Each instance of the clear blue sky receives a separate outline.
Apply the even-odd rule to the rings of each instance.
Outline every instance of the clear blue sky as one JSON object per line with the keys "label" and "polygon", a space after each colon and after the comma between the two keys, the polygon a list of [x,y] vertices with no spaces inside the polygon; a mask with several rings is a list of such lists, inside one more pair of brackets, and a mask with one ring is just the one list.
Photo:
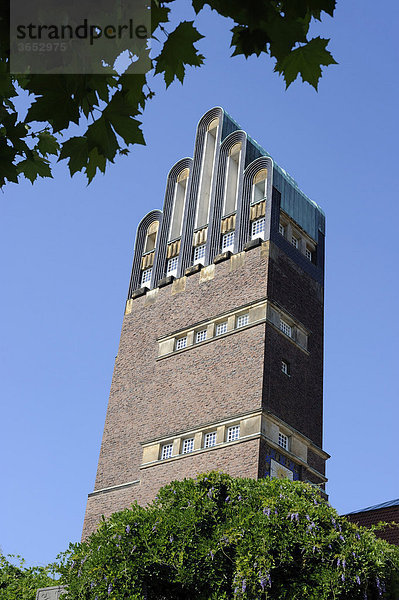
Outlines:
{"label": "clear blue sky", "polygon": [[[398,497],[397,425],[398,421],[398,284],[396,224],[399,218],[397,192],[398,166],[398,3],[389,0],[382,9],[370,2],[339,1],[335,19],[326,18],[313,32],[331,38],[331,48],[339,65],[325,69],[318,93],[298,81],[286,93],[283,80],[273,73],[273,63],[266,58],[252,59],[230,58],[228,22],[208,12],[198,19],[198,27],[207,37],[198,44],[207,58],[205,67],[189,71],[184,85],[174,84],[165,92],[159,77],[154,87],[157,94],[148,106],[143,119],[147,146],[135,148],[86,188],[84,176],[69,177],[65,164],[56,166],[54,180],[7,186],[1,194],[1,380],[2,386],[1,451],[0,545],[4,553],[21,553],[30,564],[46,564],[81,535],[87,493],[92,492],[114,361],[117,351],[129,279],[136,225],[149,210],[162,207],[166,176],[171,166],[182,157],[192,155],[196,124],[204,112],[216,105],[223,106],[298,182],[302,189],[324,209],[327,217],[324,447],[332,456],[328,464],[330,502],[342,513]],[[192,14],[180,8],[186,19]]]}

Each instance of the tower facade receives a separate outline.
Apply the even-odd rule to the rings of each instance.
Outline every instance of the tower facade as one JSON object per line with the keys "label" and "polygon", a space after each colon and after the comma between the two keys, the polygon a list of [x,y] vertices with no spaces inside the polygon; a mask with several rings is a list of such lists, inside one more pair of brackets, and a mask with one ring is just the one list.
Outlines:
{"label": "tower facade", "polygon": [[129,506],[135,499],[142,505],[153,499],[161,486],[173,480],[216,469],[238,477],[283,477],[310,482],[324,490],[326,453],[322,450],[324,241],[325,221],[323,211],[300,190],[295,182],[221,107],[207,111],[198,124],[193,158],[184,158],[174,165],[168,175],[163,210],[153,210],[138,225],[130,284],[118,354],[114,371],[94,491],[88,497],[83,536],[93,531],[101,517]]}

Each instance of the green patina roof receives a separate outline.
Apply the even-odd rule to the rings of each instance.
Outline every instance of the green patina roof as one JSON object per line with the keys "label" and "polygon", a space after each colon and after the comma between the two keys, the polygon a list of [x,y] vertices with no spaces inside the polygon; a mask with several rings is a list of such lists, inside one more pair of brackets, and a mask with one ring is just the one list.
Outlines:
{"label": "green patina roof", "polygon": [[[247,134],[247,141],[251,144],[255,151],[254,157],[252,160],[258,156],[265,156],[270,157],[273,161],[273,185],[278,189],[281,194],[281,208],[299,224],[313,239],[317,240],[318,236],[318,229],[325,235],[325,214],[318,204],[308,197],[299,187],[294,178],[275,162],[273,158],[259,143]],[[238,123],[224,110],[224,114],[234,127],[236,129],[241,129]],[[226,127],[226,134],[231,133],[231,127]]]}

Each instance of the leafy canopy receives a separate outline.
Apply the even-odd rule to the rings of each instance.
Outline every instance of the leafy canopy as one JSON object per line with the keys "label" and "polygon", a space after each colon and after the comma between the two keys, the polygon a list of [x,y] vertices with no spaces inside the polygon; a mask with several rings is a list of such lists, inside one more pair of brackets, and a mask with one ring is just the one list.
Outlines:
{"label": "leafy canopy", "polygon": [[[81,75],[9,75],[9,2],[2,2],[0,8],[0,188],[8,181],[17,183],[21,174],[33,183],[38,177],[52,177],[50,156],[67,161],[71,176],[82,170],[90,183],[98,170],[104,173],[108,163],[113,162],[118,154],[127,155],[130,145],[145,144],[140,119],[146,104],[155,94],[148,85],[154,76],[161,73],[167,87],[176,79],[183,82],[187,66],[201,67],[205,59],[196,46],[203,36],[196,28],[193,21],[182,21],[170,32],[171,0],[151,0],[152,38],[161,44],[160,54],[152,59],[152,70],[144,75],[133,74],[128,70],[121,76],[108,67],[105,74]],[[309,29],[313,20],[321,20],[323,12],[333,17],[336,0],[191,0],[196,15],[207,5],[221,15],[233,20],[231,45],[234,55],[254,55],[267,54],[275,60],[275,71],[283,76],[287,87],[299,76],[316,89],[321,75],[321,67],[337,63],[327,49],[328,40],[318,37],[309,39]],[[20,119],[14,99],[24,90],[30,97],[30,106],[24,119]],[[70,125],[79,125],[85,133],[75,136],[70,134]]]}
{"label": "leafy canopy", "polygon": [[172,483],[161,489],[155,501],[145,508],[135,505],[104,520],[96,531],[83,543],[71,545],[61,564],[62,583],[69,585],[68,600],[184,600],[188,598],[199,600],[265,600],[366,600],[396,597],[393,583],[399,572],[399,549],[377,538],[372,531],[357,527],[338,515],[310,484],[273,479],[239,479],[213,472],[196,478]]}
{"label": "leafy canopy", "polygon": [[19,555],[15,557],[11,555],[9,558],[17,559],[17,566],[9,561],[5,556],[0,553],[0,600],[35,600],[36,594],[38,588],[53,586],[59,584],[50,574],[50,567],[35,567],[25,568],[24,561]]}

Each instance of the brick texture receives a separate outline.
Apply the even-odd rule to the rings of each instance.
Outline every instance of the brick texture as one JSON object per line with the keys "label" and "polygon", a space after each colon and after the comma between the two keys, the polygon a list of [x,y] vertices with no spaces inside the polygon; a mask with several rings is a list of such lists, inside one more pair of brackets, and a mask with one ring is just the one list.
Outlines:
{"label": "brick texture", "polygon": [[[144,504],[154,497],[159,487],[174,479],[217,468],[236,476],[258,477],[259,439],[248,441],[141,469],[142,443],[173,435],[211,423],[229,419],[262,408],[269,410],[321,445],[322,395],[322,288],[273,245],[271,254],[267,243],[242,254],[242,260],[226,260],[216,265],[214,278],[206,282],[199,272],[186,278],[184,291],[173,293],[175,287],[168,285],[134,300],[132,313],[125,315],[118,354],[114,371],[95,485],[95,491],[139,479],[139,485],[89,497],[84,526],[84,536],[91,532],[102,514],[107,515],[130,504],[134,500]],[[274,301],[300,321],[311,331],[309,356],[281,335],[272,325],[261,323],[233,334],[158,360],[158,338],[267,297]],[[291,377],[281,374],[281,358],[287,359],[291,365]]]}
{"label": "brick texture", "polygon": [[352,522],[365,527],[369,527],[380,522],[395,523],[396,525],[385,527],[375,532],[377,536],[387,541],[392,544],[399,545],[399,506],[393,506],[375,510],[371,510],[347,515],[347,518]]}

